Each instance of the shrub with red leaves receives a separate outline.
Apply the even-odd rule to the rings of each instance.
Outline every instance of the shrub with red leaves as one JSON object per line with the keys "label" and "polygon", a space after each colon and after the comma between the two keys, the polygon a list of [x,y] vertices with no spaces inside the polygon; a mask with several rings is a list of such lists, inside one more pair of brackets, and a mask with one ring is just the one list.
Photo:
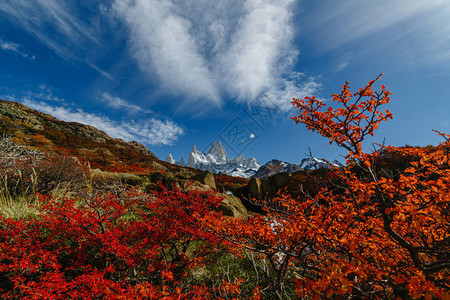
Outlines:
{"label": "shrub with red leaves", "polygon": [[[219,214],[212,209],[222,200],[211,193],[192,191],[187,194],[176,190],[168,191],[162,187],[162,191],[151,194],[130,194],[127,201],[121,200],[114,196],[97,196],[85,201],[78,201],[71,199],[52,200],[48,197],[43,197],[39,218],[28,220],[14,220],[0,217],[0,294],[3,299],[57,299],[80,298],[86,299],[99,298],[162,298],[169,299],[195,295],[199,299],[213,298],[214,289],[201,286],[190,285],[186,278],[190,271],[194,268],[208,262],[208,255],[215,251],[219,242],[216,237],[203,230],[198,220],[206,215]],[[238,283],[234,284],[225,282],[221,289],[230,289],[230,295],[238,293]]]}

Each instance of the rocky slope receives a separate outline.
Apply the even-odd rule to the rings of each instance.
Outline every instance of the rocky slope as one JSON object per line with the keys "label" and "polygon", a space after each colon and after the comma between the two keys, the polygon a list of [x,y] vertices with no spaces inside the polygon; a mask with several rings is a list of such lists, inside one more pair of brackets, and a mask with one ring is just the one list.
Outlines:
{"label": "rocky slope", "polygon": [[97,167],[110,171],[122,169],[130,171],[134,168],[141,167],[147,163],[157,160],[157,157],[143,145],[135,141],[128,142],[110,137],[106,133],[91,126],[73,122],[66,122],[58,120],[52,116],[29,108],[19,103],[4,100],[0,100],[0,135],[9,135],[16,143],[34,148],[44,152],[63,154],[70,155],[90,161],[93,167]]}

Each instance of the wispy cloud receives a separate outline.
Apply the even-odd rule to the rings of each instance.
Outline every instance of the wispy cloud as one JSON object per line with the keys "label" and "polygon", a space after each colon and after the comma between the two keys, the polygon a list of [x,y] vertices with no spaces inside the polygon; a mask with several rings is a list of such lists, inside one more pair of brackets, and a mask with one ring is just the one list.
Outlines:
{"label": "wispy cloud", "polygon": [[305,74],[294,72],[286,78],[281,79],[274,83],[275,87],[261,94],[257,101],[263,106],[270,107],[275,106],[283,111],[287,111],[292,108],[292,103],[291,105],[292,98],[305,98],[306,96],[310,96],[322,86],[315,78],[305,78]]}
{"label": "wispy cloud", "polygon": [[111,136],[115,138],[120,138],[127,141],[136,140],[149,145],[171,145],[185,132],[182,128],[171,120],[161,120],[153,118],[142,120],[127,122],[123,121],[119,122],[112,120],[105,116],[86,112],[79,108],[73,108],[62,106],[52,106],[47,103],[26,98],[21,101],[23,104],[39,111],[47,113],[61,120],[72,122],[76,122],[93,126],[104,131]]}
{"label": "wispy cloud", "polygon": [[170,1],[128,1],[115,1],[115,9],[129,26],[131,31],[130,42],[131,50],[141,69],[151,76],[157,75],[163,87],[179,95],[186,94],[193,98],[202,98],[210,102],[218,103],[218,93],[214,79],[205,59],[200,52],[199,46],[190,31],[193,29],[190,20],[180,15],[176,11],[177,7]]}
{"label": "wispy cloud", "polygon": [[298,53],[291,44],[295,29],[291,26],[292,10],[293,1],[246,1],[242,16],[239,21],[237,30],[232,37],[230,48],[222,54],[222,64],[225,74],[226,88],[240,99],[246,100],[255,98],[259,93],[276,89],[276,84],[290,68]]}
{"label": "wispy cloud", "polygon": [[118,16],[109,25],[118,29],[122,25],[126,26],[129,53],[150,82],[155,83],[164,92],[177,97],[178,107],[200,111],[220,106],[227,100],[250,103],[261,94],[277,95],[272,101],[283,108],[288,107],[293,95],[288,93],[298,94],[315,87],[308,78],[305,82],[294,81],[300,86],[293,86],[292,76],[299,52],[293,41],[298,28],[294,24],[294,14],[298,4],[296,0],[225,0],[221,1],[195,0],[114,0],[100,4],[90,4],[91,15],[85,16],[75,2],[54,0],[2,0],[0,4],[0,13],[18,24],[55,52],[70,62],[84,62],[108,79],[115,80],[112,75],[98,66],[86,53],[101,46],[101,27],[92,25],[101,23],[100,18]]}
{"label": "wispy cloud", "polygon": [[19,44],[11,42],[6,42],[0,39],[0,46],[3,50],[8,51],[18,52]]}
{"label": "wispy cloud", "polygon": [[0,47],[2,50],[12,52],[20,55],[23,57],[28,58],[35,59],[35,56],[31,56],[24,52],[19,49],[20,47],[20,45],[16,43],[8,41],[4,41],[4,40],[0,38]]}
{"label": "wispy cloud", "polygon": [[129,103],[129,102],[118,97],[113,96],[110,94],[106,92],[105,92],[101,94],[101,101],[111,108],[125,110],[131,113],[135,113],[139,112],[144,113],[149,113],[150,111],[144,109],[136,105]]}
{"label": "wispy cloud", "polygon": [[87,41],[97,43],[97,37],[89,25],[80,21],[77,17],[77,11],[75,7],[71,2],[55,0],[36,0],[32,1],[24,0],[2,0],[0,3],[0,12],[4,13],[10,20],[17,23],[43,43],[62,57],[69,60],[76,58],[77,49],[83,48]]}
{"label": "wispy cloud", "polygon": [[182,128],[172,121],[168,120],[161,120],[153,118],[140,122],[133,121],[130,123],[122,123],[121,127],[137,138],[137,140],[141,140],[149,144],[154,145],[171,145],[185,132]]}
{"label": "wispy cloud", "polygon": [[305,11],[301,18],[304,22],[304,29],[317,43],[321,51],[330,51],[342,46],[352,44],[354,49],[361,45],[368,49],[386,52],[397,52],[401,60],[428,61],[443,61],[450,58],[450,23],[448,19],[450,12],[450,2],[446,0],[417,1],[403,0],[392,1],[388,0],[371,1],[367,0],[349,0],[344,2],[340,1],[328,1],[325,6],[323,1],[318,1],[313,11]]}
{"label": "wispy cloud", "polygon": [[26,99],[31,100],[31,99],[48,102],[62,102],[66,100],[56,95],[55,94],[52,88],[44,84],[37,85],[39,86],[34,86],[33,90],[16,89],[4,88],[0,89],[3,94],[0,94],[0,98],[5,99],[12,101],[18,101],[21,99]]}
{"label": "wispy cloud", "polygon": [[115,80],[113,76],[107,72],[101,69],[95,65],[88,62],[85,63],[88,65],[98,72],[103,76],[109,79],[114,81]]}
{"label": "wispy cloud", "polygon": [[343,55],[338,58],[335,66],[334,69],[335,72],[339,72],[346,68],[351,62],[353,56],[353,52],[349,52]]}
{"label": "wispy cloud", "polygon": [[[220,106],[224,98],[232,97],[238,101],[251,102],[262,93],[270,93],[278,96],[274,101],[284,108],[294,95],[286,95],[283,91],[292,92],[294,88],[288,75],[293,71],[293,67],[299,53],[292,44],[295,32],[292,22],[295,0],[248,0],[244,1],[228,0],[217,2],[201,0],[184,0],[175,2],[166,0],[135,1],[125,0],[114,0],[113,8],[119,17],[126,23],[130,30],[129,44],[131,52],[142,71],[152,78],[156,75],[162,87],[170,93],[186,96],[188,102],[197,101]],[[300,86],[294,92],[301,92],[306,88]],[[279,86],[290,86],[289,90]]]}

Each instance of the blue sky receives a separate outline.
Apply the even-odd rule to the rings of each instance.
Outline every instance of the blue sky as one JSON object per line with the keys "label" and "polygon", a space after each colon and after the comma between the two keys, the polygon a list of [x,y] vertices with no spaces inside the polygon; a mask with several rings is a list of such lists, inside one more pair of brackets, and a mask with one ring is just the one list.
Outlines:
{"label": "blue sky", "polygon": [[290,106],[290,99],[313,95],[326,100],[348,80],[355,89],[384,72],[382,83],[394,93],[388,108],[394,113],[394,119],[382,125],[371,142],[382,142],[396,146],[437,144],[440,140],[431,129],[450,133],[450,2],[446,0],[378,0],[313,1],[271,0],[91,0],[68,1],[54,0],[1,0],[0,8],[0,98],[19,102],[67,121],[75,121],[96,126],[114,137],[142,142],[162,160],[171,152],[176,160],[185,159],[194,144],[201,150],[207,149],[212,142],[221,140],[230,156],[253,156],[263,163],[273,158],[298,163],[311,150],[314,156],[338,160],[344,152],[288,118],[296,113]]}

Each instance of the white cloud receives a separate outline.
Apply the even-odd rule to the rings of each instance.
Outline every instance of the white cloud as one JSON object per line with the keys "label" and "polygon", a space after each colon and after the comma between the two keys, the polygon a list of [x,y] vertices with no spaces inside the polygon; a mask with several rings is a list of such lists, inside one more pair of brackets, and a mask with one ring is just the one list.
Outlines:
{"label": "white cloud", "polygon": [[16,43],[2,40],[1,38],[0,41],[0,48],[5,51],[8,51],[16,53],[26,58],[30,57],[32,59],[36,59],[34,58],[36,57],[32,56],[31,57],[27,54],[19,50],[20,45]]}
{"label": "white cloud", "polygon": [[349,52],[339,57],[335,66],[334,69],[335,72],[339,72],[346,68],[351,62],[353,57],[353,53],[351,52]]}
{"label": "white cloud", "polygon": [[203,98],[209,101],[218,103],[218,95],[212,75],[204,58],[199,52],[199,46],[190,32],[192,24],[189,20],[175,13],[176,6],[169,1],[139,1],[116,1],[114,6],[119,15],[124,19],[129,26],[131,31],[130,42],[131,50],[141,69],[152,77],[156,71],[161,84],[173,93],[187,95],[193,98]]}
{"label": "white cloud", "polygon": [[166,145],[171,145],[177,140],[180,135],[184,134],[184,130],[172,121],[168,120],[163,120],[152,118],[148,120],[143,122],[139,122],[123,123],[121,126],[134,136],[138,137],[142,137],[144,139],[138,139],[153,145],[157,144]]}
{"label": "white cloud", "polygon": [[[110,4],[96,5],[97,15],[85,16],[76,2],[53,0],[2,0],[0,4],[0,10],[12,21],[16,22],[48,47],[70,62],[83,61],[107,78],[114,80],[112,76],[94,64],[86,57],[88,49],[97,49],[101,44],[101,19],[105,14],[118,16],[118,20],[112,20],[110,30],[124,24],[128,30],[127,39],[130,53],[143,73],[165,92],[178,97],[176,105],[184,109],[201,111],[208,108],[222,105],[224,99],[233,99],[239,102],[251,102],[262,93],[277,95],[275,102],[282,107],[287,107],[292,96],[282,92],[300,92],[304,90],[303,83],[295,89],[290,78],[299,52],[293,41],[297,30],[293,22],[297,1],[293,0],[225,0],[221,1],[199,0],[112,0]],[[283,86],[292,86],[288,90]],[[122,34],[120,29],[118,35]]]}
{"label": "white cloud", "polygon": [[29,99],[37,99],[46,101],[59,102],[63,102],[66,100],[55,95],[54,96],[54,92],[52,88],[44,84],[40,84],[38,87],[39,92],[35,92],[27,91],[26,94]]}
{"label": "white cloud", "polygon": [[52,88],[44,84],[40,84],[40,85],[36,87],[33,91],[20,89],[11,89],[9,88],[1,89],[3,93],[0,97],[3,99],[9,99],[12,101],[18,101],[18,99],[26,99],[30,100],[32,99],[41,101],[52,102],[64,102],[65,100],[55,95]]}
{"label": "white cloud", "polygon": [[450,8],[450,2],[446,0],[415,1],[407,0],[381,0],[377,1],[365,0],[331,1],[315,1],[315,8],[310,11],[306,11],[301,18],[304,22],[304,30],[314,40],[318,43],[317,47],[323,51],[330,51],[342,46],[352,44],[355,49],[361,44],[367,49],[375,49],[382,52],[395,52],[401,60],[410,60],[416,63],[422,61],[447,61],[450,57],[450,24],[449,20]]}
{"label": "white cloud", "polygon": [[19,44],[14,43],[10,42],[5,42],[2,40],[0,40],[0,47],[4,50],[9,51],[18,52]]}
{"label": "white cloud", "polygon": [[223,53],[222,66],[226,75],[225,79],[228,89],[240,99],[252,99],[262,92],[276,88],[276,82],[288,71],[292,61],[297,55],[291,44],[294,32],[290,22],[292,15],[291,11],[292,1],[272,1],[250,0],[245,3],[245,13],[239,21],[239,26],[232,38],[231,47],[227,52]]}
{"label": "white cloud", "polygon": [[146,110],[145,110],[138,106],[130,103],[129,102],[118,97],[115,97],[110,94],[106,92],[103,92],[101,96],[101,101],[103,102],[109,107],[116,109],[120,109],[125,110],[131,113],[143,112],[148,113],[150,112]]}
{"label": "white cloud", "polygon": [[86,112],[81,109],[74,109],[58,106],[52,106],[44,102],[38,102],[27,98],[20,101],[25,105],[42,112],[47,113],[59,119],[70,122],[76,122],[93,126],[104,131],[111,136],[115,138],[120,138],[127,141],[136,140],[149,145],[171,145],[184,133],[183,129],[175,123],[169,120],[160,120],[153,118],[143,120],[128,122],[123,121],[119,122],[114,121],[105,116],[95,114]]}
{"label": "white cloud", "polygon": [[105,77],[109,79],[114,81],[114,77],[112,75],[105,71],[99,68],[95,65],[88,62],[85,63],[88,65]]}
{"label": "white cloud", "polygon": [[304,98],[313,95],[321,86],[314,78],[310,78],[307,80],[304,79],[305,76],[303,74],[295,72],[286,78],[284,78],[275,82],[275,87],[269,90],[261,95],[258,100],[261,104],[263,106],[271,107],[275,106],[279,108],[283,111],[287,111],[292,108],[291,102],[293,98]]}
{"label": "white cloud", "polygon": [[0,3],[0,12],[2,12],[12,20],[20,25],[42,42],[49,48],[65,59],[74,59],[76,50],[81,48],[88,41],[98,43],[98,40],[90,26],[80,21],[77,17],[76,10],[70,1],[48,0],[2,0]]}
{"label": "white cloud", "polygon": [[[201,0],[182,0],[174,2],[167,0],[115,0],[113,7],[117,14],[127,25],[130,31],[129,43],[131,52],[142,71],[152,78],[156,75],[163,88],[173,94],[187,96],[187,103],[198,101],[211,104],[220,105],[224,96],[232,97],[238,101],[251,102],[262,93],[270,93],[278,97],[273,100],[283,107],[289,104],[293,95],[285,95],[283,91],[291,92],[294,87],[287,89],[279,87],[293,84],[288,78],[298,54],[293,45],[295,30],[292,23],[295,0],[248,0],[244,1],[226,0],[220,2]],[[305,89],[300,86],[295,92]]]}

